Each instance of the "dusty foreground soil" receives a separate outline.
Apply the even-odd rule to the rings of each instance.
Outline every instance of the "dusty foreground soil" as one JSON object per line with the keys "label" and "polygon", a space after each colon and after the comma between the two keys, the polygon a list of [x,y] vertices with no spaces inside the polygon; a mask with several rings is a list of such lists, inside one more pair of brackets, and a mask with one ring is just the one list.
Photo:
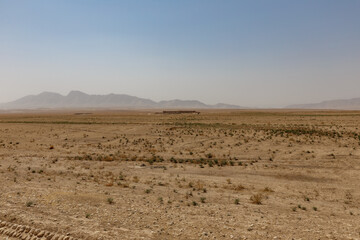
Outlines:
{"label": "dusty foreground soil", "polygon": [[130,112],[89,112],[0,114],[0,239],[216,239],[360,239],[360,112],[346,112],[238,111],[202,112],[198,115],[167,115],[136,111]]}

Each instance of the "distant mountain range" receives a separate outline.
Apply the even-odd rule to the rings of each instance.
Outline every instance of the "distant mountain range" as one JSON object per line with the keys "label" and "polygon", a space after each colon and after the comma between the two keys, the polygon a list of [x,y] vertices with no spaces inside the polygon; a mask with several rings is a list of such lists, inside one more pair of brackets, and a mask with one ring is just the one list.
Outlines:
{"label": "distant mountain range", "polygon": [[[180,109],[249,109],[241,106],[220,103],[213,105],[209,105],[196,100],[177,100],[179,99],[157,102],[149,99],[141,98],[124,94],[92,95],[77,91],[72,91],[66,96],[57,93],[49,92],[44,92],[37,95],[30,95],[11,102],[0,104],[0,109],[5,110],[16,110],[39,109],[79,109],[83,108],[96,109]],[[354,99],[331,100],[318,103],[289,105],[284,108],[288,109],[327,109],[360,110],[360,98],[352,98]]]}
{"label": "distant mountain range", "polygon": [[8,103],[0,104],[0,109],[12,110],[17,109],[63,109],[96,108],[119,109],[143,109],[147,108],[162,109],[177,109],[181,108],[196,109],[245,109],[245,107],[220,103],[215,105],[208,105],[196,100],[173,100],[156,102],[152,100],[137,97],[124,94],[93,95],[91,95],[78,91],[72,91],[66,96],[57,93],[47,92],[40,93],[39,95],[30,95]]}
{"label": "distant mountain range", "polygon": [[318,103],[308,104],[304,104],[290,105],[284,108],[295,109],[329,109],[356,110],[360,110],[360,98],[352,98],[354,99],[349,99],[333,100],[325,101]]}

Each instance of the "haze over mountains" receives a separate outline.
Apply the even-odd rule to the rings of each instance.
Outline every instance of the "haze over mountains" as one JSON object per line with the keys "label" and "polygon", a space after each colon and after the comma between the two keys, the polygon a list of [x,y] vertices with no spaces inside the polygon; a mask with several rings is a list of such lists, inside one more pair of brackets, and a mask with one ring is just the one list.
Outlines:
{"label": "haze over mountains", "polygon": [[294,109],[337,109],[342,110],[360,110],[360,98],[353,98],[351,99],[347,99],[331,100],[320,102],[321,103],[304,104],[290,105],[285,108]]}
{"label": "haze over mountains", "polygon": [[[246,107],[235,105],[220,103],[213,105],[209,105],[196,100],[177,100],[179,99],[157,102],[152,100],[124,94],[92,95],[77,91],[72,91],[66,96],[57,93],[49,92],[44,92],[37,95],[30,95],[11,102],[0,104],[0,109],[6,110],[47,109],[72,109],[87,108],[126,109],[181,109],[249,109]],[[360,110],[360,98],[354,98],[352,99],[331,100],[318,103],[289,105],[283,108],[288,109],[327,109]]]}
{"label": "haze over mountains", "polygon": [[208,105],[196,100],[173,100],[156,102],[152,100],[123,94],[94,95],[90,95],[79,91],[72,91],[66,96],[57,93],[49,92],[44,92],[37,95],[30,95],[8,103],[1,104],[0,109],[61,109],[84,108],[101,108],[124,109],[165,108],[187,108],[210,109],[212,108],[217,109],[244,109],[245,107],[234,105],[220,103],[215,105]]}

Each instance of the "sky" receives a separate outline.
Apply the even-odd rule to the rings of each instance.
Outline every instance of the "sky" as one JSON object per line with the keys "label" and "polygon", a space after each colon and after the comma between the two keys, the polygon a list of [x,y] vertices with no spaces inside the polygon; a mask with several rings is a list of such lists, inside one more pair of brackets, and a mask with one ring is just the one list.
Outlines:
{"label": "sky", "polygon": [[27,95],[40,93],[44,91],[57,92],[65,95],[72,90],[78,90],[91,94],[105,94],[112,93],[127,94],[155,100],[194,99],[213,104],[220,102],[252,107],[282,107],[290,104],[319,102],[323,100],[355,98],[360,96],[360,0],[300,0],[248,0],[125,0],[0,0],[0,102],[8,102]]}

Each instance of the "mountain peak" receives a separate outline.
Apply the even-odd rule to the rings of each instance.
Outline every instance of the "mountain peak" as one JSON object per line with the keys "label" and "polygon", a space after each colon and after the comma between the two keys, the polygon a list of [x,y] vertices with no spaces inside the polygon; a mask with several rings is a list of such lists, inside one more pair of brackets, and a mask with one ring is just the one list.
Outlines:
{"label": "mountain peak", "polygon": [[67,96],[87,96],[89,95],[85,93],[80,91],[74,90],[72,92],[71,90]]}

